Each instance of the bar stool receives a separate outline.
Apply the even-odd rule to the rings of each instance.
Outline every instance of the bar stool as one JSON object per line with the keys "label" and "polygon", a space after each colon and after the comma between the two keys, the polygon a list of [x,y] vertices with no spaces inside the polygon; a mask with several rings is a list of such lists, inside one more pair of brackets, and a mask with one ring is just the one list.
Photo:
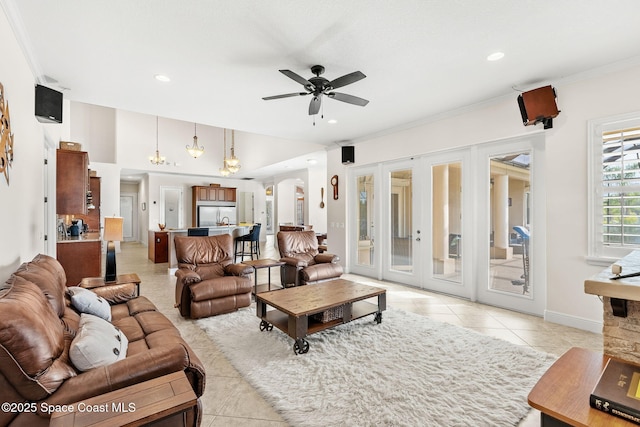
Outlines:
{"label": "bar stool", "polygon": [[[250,256],[253,261],[253,256],[255,253],[257,259],[259,258],[260,252],[259,242],[261,225],[260,223],[256,223],[250,230],[248,234],[237,237],[234,240],[235,244],[234,253],[234,263],[238,262],[237,261],[237,256],[241,256],[241,263],[244,259],[244,256]],[[245,243],[249,242],[249,252],[245,252]],[[238,251],[238,244],[241,243],[241,247]]]}

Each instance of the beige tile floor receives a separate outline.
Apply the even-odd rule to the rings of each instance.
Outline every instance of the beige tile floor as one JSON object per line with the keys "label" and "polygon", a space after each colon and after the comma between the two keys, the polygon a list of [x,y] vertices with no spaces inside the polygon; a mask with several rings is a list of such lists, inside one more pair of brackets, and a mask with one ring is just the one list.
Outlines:
{"label": "beige tile floor", "polygon": [[[203,427],[228,426],[267,427],[288,425],[236,371],[209,338],[190,320],[182,318],[174,306],[175,277],[168,274],[167,263],[155,264],[147,258],[147,248],[140,243],[122,243],[122,252],[117,254],[118,273],[136,272],[142,280],[141,293],[154,302],[158,308],[173,321],[205,365],[207,376],[206,390],[202,398],[204,412]],[[345,278],[387,288],[387,300],[389,305],[462,327],[468,328],[521,345],[558,355],[575,346],[602,351],[602,335],[595,334],[547,322],[540,318],[471,302],[461,299],[355,275],[345,275]],[[541,425],[539,413],[534,411],[519,425],[529,427]],[[261,258],[275,258],[278,254],[272,249],[263,244]],[[259,283],[266,282],[267,273],[265,269],[259,271]],[[278,283],[277,269],[273,269],[272,281]]]}

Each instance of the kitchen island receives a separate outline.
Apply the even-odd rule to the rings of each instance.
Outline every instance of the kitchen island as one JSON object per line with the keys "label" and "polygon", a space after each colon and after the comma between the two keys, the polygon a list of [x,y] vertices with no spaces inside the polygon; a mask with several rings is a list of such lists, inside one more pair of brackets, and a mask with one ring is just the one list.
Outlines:
{"label": "kitchen island", "polygon": [[[234,238],[248,233],[253,224],[245,223],[234,224],[219,226],[201,227],[206,228],[209,230],[208,236],[214,235],[229,234]],[[177,236],[187,236],[189,230],[185,229],[169,229],[168,232],[169,240],[168,245],[169,243],[169,274],[174,274],[178,266],[175,250],[174,237]]]}

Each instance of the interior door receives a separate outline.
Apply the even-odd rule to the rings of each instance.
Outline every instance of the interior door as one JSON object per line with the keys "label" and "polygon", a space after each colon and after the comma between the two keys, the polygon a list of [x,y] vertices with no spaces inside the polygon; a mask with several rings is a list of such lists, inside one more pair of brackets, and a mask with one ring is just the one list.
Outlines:
{"label": "interior door", "polygon": [[382,255],[382,275],[384,279],[419,286],[421,279],[422,237],[422,219],[419,214],[422,209],[422,203],[423,197],[420,184],[422,178],[418,160],[409,160],[383,166],[383,175],[382,191],[383,199],[382,206],[384,207],[381,221]]}

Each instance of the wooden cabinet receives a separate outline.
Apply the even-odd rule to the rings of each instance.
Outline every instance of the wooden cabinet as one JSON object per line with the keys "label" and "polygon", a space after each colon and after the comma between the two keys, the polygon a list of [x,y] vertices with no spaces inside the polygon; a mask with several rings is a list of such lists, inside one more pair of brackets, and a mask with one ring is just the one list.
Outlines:
{"label": "wooden cabinet", "polygon": [[236,188],[212,186],[192,186],[192,192],[194,201],[209,201],[232,202],[236,202]]}
{"label": "wooden cabinet", "polygon": [[88,165],[89,161],[87,152],[57,149],[56,158],[56,214],[65,215],[87,214],[87,192],[89,188],[89,180]]}
{"label": "wooden cabinet", "polygon": [[157,231],[149,230],[148,237],[148,258],[155,263],[161,263],[168,262],[168,231]]}
{"label": "wooden cabinet", "polygon": [[196,227],[197,221],[197,210],[198,202],[225,202],[227,207],[229,202],[236,203],[236,188],[228,187],[223,187],[215,185],[208,186],[192,186],[192,226]]}
{"label": "wooden cabinet", "polygon": [[57,258],[65,271],[67,282],[67,286],[77,286],[83,278],[101,276],[101,240],[91,240],[85,241],[79,240],[77,241],[68,241],[57,243]]}

